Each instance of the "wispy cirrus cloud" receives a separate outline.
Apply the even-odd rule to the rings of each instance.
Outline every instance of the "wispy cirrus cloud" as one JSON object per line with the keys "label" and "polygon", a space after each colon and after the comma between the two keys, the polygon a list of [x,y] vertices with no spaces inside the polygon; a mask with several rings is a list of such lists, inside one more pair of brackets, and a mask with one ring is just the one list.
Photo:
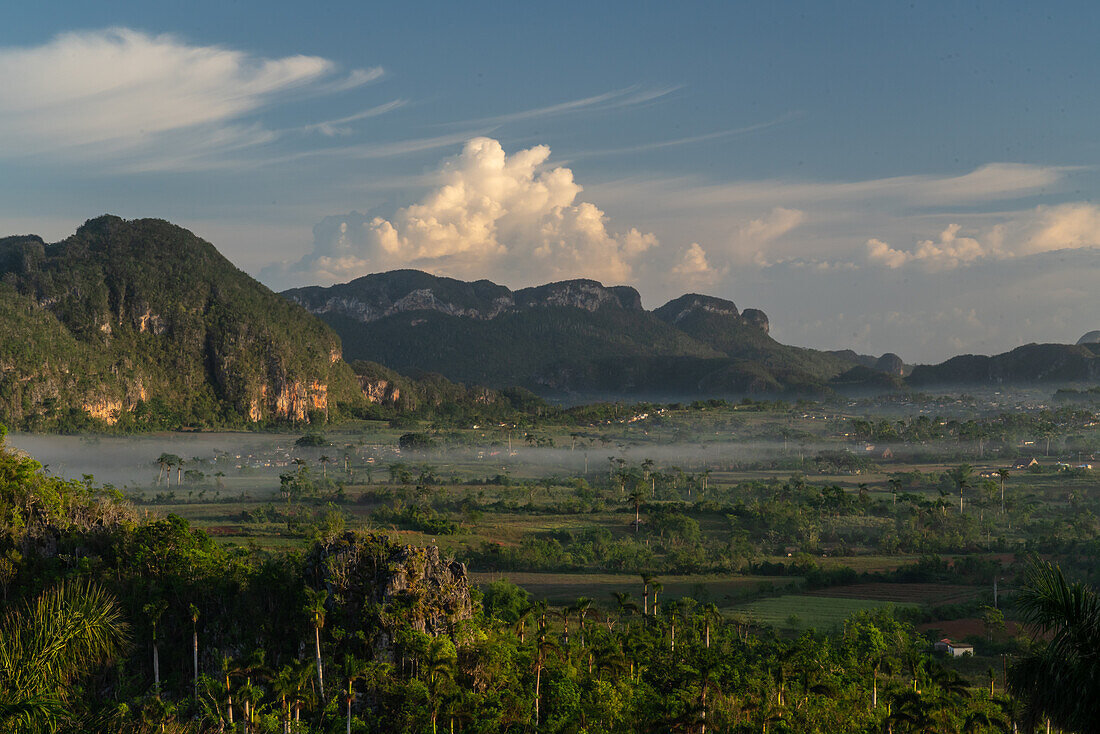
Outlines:
{"label": "wispy cirrus cloud", "polygon": [[294,95],[345,91],[380,78],[381,68],[354,70],[342,77],[336,64],[321,57],[300,55],[269,59],[218,46],[194,45],[172,35],[153,35],[125,28],[64,33],[41,45],[0,49],[0,157],[49,159],[65,163],[100,162],[130,170],[199,166],[201,158],[216,166],[219,154],[271,143],[279,134],[251,118],[258,111]]}
{"label": "wispy cirrus cloud", "polygon": [[459,126],[500,125],[528,120],[581,112],[593,112],[638,107],[662,98],[680,89],[679,85],[673,86],[645,87],[640,85],[634,85],[625,88],[545,106],[446,124]]}

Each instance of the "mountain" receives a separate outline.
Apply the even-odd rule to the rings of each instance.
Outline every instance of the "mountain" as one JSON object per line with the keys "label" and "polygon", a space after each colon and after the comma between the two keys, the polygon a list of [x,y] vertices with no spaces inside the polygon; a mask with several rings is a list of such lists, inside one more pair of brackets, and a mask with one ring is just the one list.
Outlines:
{"label": "mountain", "polygon": [[352,408],[364,402],[353,372],[342,360],[340,341],[330,328],[302,308],[288,302],[233,266],[209,243],[181,228],[155,218],[129,221],[105,215],[89,221],[61,243],[47,244],[36,235],[0,238],[0,320],[4,331],[0,346],[0,419],[14,426],[34,430],[60,430],[109,425],[124,429],[189,426],[238,426],[259,422],[315,422],[334,417],[342,405]]}
{"label": "mountain", "polygon": [[517,385],[543,393],[687,395],[793,391],[818,392],[829,389],[829,382],[858,363],[835,354],[784,346],[770,337],[767,315],[756,309],[739,310],[732,302],[698,294],[687,294],[651,312],[642,308],[639,293],[631,287],[606,287],[594,280],[571,280],[513,291],[485,280],[470,283],[409,270],[369,275],[344,284],[292,289],[282,295],[324,319],[341,337],[348,359],[373,361],[402,372],[421,370],[440,373],[449,379],[498,387]]}
{"label": "mountain", "polygon": [[1100,343],[1100,330],[1095,330],[1089,332],[1084,335],[1077,341],[1077,345],[1095,344]]}
{"label": "mountain", "polygon": [[961,355],[936,365],[919,365],[914,367],[906,382],[915,387],[950,385],[984,385],[1071,382],[1100,382],[1100,343],[1086,343],[1076,345],[1056,344],[1028,344],[1005,353],[991,356],[975,355]]}

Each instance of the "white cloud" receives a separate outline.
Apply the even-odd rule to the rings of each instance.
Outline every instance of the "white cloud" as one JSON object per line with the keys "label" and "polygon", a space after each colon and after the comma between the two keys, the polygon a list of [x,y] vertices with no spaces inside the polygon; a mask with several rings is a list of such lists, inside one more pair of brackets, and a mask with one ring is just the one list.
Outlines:
{"label": "white cloud", "polygon": [[894,269],[916,263],[931,271],[950,269],[988,259],[1003,259],[1056,251],[1100,247],[1100,207],[1087,203],[1071,203],[1048,207],[1038,207],[1032,210],[1010,214],[983,230],[966,235],[961,234],[962,224],[950,223],[936,239],[922,240],[911,250],[895,248],[882,239],[872,238],[866,244],[868,261]]}
{"label": "white cloud", "polygon": [[743,207],[780,206],[802,208],[824,203],[858,206],[900,203],[906,206],[955,205],[1024,196],[1044,190],[1060,181],[1077,167],[998,163],[987,164],[962,174],[944,174],[908,175],[852,181],[800,181],[770,179],[709,183],[690,176],[673,178],[657,176],[607,183],[600,187],[606,197],[637,199],[660,198],[664,203],[678,208],[701,209],[736,206]]}
{"label": "white cloud", "polygon": [[711,266],[708,260],[706,251],[697,243],[693,243],[681,252],[679,257],[671,269],[671,273],[682,283],[690,287],[712,285],[728,272],[728,267],[716,268]]}
{"label": "white cloud", "polygon": [[299,276],[329,281],[345,280],[371,272],[400,267],[414,267],[461,278],[495,278],[512,284],[586,276],[614,283],[630,282],[638,256],[658,246],[657,237],[632,228],[620,233],[608,230],[606,213],[592,203],[576,200],[582,190],[569,168],[544,166],[551,152],[546,146],[537,146],[507,155],[498,141],[482,137],[468,141],[460,154],[444,163],[434,188],[418,203],[400,209],[390,218],[353,215],[328,220],[315,234],[314,251],[289,270]]}
{"label": "white cloud", "polygon": [[765,216],[752,219],[738,226],[732,241],[731,252],[741,260],[750,260],[761,265],[767,264],[769,247],[777,240],[800,225],[805,219],[804,211],[776,206]]}
{"label": "white cloud", "polygon": [[0,157],[46,156],[63,161],[108,161],[137,168],[168,167],[177,160],[195,164],[196,157],[270,142],[276,133],[242,119],[290,92],[310,89],[317,93],[348,89],[379,77],[381,69],[355,70],[347,78],[330,82],[336,70],[334,63],[318,57],[300,55],[268,60],[221,47],[192,45],[170,35],[155,36],[124,28],[61,34],[41,46],[0,48]]}

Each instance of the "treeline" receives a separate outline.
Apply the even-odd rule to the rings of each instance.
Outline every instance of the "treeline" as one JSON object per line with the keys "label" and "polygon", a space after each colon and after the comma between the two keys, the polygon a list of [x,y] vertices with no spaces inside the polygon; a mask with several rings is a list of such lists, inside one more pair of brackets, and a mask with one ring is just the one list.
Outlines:
{"label": "treeline", "polygon": [[[428,732],[668,732],[1003,731],[1015,722],[1027,728],[1049,717],[1070,729],[1079,716],[1045,684],[1023,702],[1008,696],[998,675],[973,682],[941,666],[910,626],[885,613],[859,615],[837,635],[807,634],[791,640],[690,599],[660,599],[654,577],[641,578],[638,601],[622,592],[607,600],[580,599],[560,609],[533,602],[517,587],[500,582],[472,595],[463,566],[430,549],[399,547],[382,536],[326,535],[301,554],[223,548],[179,518],[143,518],[91,483],[49,478],[33,460],[0,450],[0,564],[4,607],[0,616],[0,727],[9,732]],[[1060,680],[1096,687],[1077,663],[1038,654],[1012,670],[1016,681],[1030,681],[1045,670]],[[1041,619],[1057,639],[1075,631],[1050,615]],[[1090,589],[1072,591],[1093,603]]]}

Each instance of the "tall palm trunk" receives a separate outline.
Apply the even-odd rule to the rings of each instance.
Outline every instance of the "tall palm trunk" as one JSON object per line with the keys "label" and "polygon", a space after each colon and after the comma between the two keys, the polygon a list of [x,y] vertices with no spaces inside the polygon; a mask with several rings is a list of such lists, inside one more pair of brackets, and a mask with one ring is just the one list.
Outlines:
{"label": "tall palm trunk", "polygon": [[702,687],[701,698],[701,734],[706,734],[706,725],[707,705],[706,701],[708,688],[706,681]]}
{"label": "tall palm trunk", "polygon": [[227,716],[230,729],[232,729],[234,724],[233,703],[229,674],[227,672],[226,675],[227,703]]}
{"label": "tall palm trunk", "polygon": [[197,627],[193,627],[193,668],[194,694],[196,701],[198,698],[199,673],[198,662],[198,640]]}
{"label": "tall palm trunk", "polygon": [[157,643],[154,637],[153,646],[153,663],[155,690],[156,688],[158,699],[160,695],[160,684],[159,661],[159,651]]}
{"label": "tall palm trunk", "polygon": [[535,707],[535,729],[538,729],[540,718],[540,693],[541,671],[542,669],[541,660],[539,660],[536,669]]}
{"label": "tall palm trunk", "polygon": [[320,627],[315,624],[315,655],[318,681],[319,697],[323,703],[324,697],[322,662],[320,639],[319,635]]}

